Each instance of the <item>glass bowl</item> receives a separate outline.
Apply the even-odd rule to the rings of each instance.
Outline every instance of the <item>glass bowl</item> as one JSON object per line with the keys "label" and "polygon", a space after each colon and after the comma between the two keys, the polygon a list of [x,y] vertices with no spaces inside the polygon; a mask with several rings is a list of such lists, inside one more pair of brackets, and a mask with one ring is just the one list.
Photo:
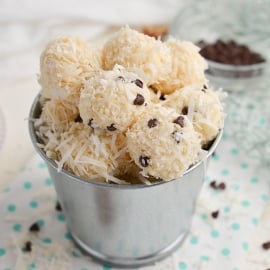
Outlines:
{"label": "glass bowl", "polygon": [[232,40],[241,45],[245,45],[251,50],[260,54],[266,61],[258,64],[246,65],[239,66],[224,64],[207,60],[208,68],[206,75],[211,85],[216,88],[220,87],[228,91],[236,92],[258,89],[268,76],[269,71],[270,47],[270,15],[270,2],[266,0],[255,1],[247,0],[241,0],[235,1],[231,0],[221,1],[208,0],[200,1],[191,0],[180,9],[176,17],[172,21],[169,34],[177,38],[191,41],[197,45],[202,41],[211,44],[218,40],[227,41]]}

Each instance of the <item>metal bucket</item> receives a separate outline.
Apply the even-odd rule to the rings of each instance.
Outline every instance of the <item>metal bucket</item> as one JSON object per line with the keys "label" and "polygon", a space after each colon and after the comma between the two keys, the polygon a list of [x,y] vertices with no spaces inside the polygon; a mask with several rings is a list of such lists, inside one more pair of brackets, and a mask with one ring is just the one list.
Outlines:
{"label": "metal bucket", "polygon": [[[100,261],[111,266],[124,267],[136,267],[152,263],[165,257],[173,252],[184,240],[189,230],[198,196],[203,183],[207,161],[220,141],[222,130],[211,147],[207,156],[204,161],[198,163],[185,172],[183,176],[168,182],[159,182],[149,186],[143,184],[139,185],[116,185],[85,180],[64,170],[57,172],[57,166],[54,161],[50,160],[38,146],[33,122],[29,120],[29,130],[32,141],[37,151],[47,164],[51,178],[53,179],[58,198],[63,207],[68,227],[74,241],[83,251]],[[30,113],[30,119],[38,118],[41,110],[38,96],[33,103]]]}

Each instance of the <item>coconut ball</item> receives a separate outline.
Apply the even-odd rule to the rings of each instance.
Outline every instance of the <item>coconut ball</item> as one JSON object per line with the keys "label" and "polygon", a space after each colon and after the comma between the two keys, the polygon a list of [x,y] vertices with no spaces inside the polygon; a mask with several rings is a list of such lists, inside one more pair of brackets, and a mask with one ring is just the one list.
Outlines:
{"label": "coconut ball", "polygon": [[99,51],[93,48],[84,40],[74,37],[61,37],[48,44],[48,45],[42,54],[40,60],[40,77],[39,82],[42,87],[42,95],[47,98],[56,99],[76,99],[78,102],[81,87],[84,79],[88,78],[94,70],[101,68],[101,56]]}
{"label": "coconut ball", "polygon": [[153,86],[163,94],[169,94],[175,91],[175,90],[189,85],[196,84],[203,86],[206,82],[206,80],[204,72],[207,67],[206,62],[199,52],[200,48],[196,46],[192,43],[188,41],[182,41],[171,38],[164,43],[170,51],[171,57],[171,64],[169,72],[169,76],[161,80],[153,85]]}
{"label": "coconut ball", "polygon": [[103,52],[103,65],[104,69],[108,70],[112,69],[115,64],[121,65],[129,69],[134,69],[138,74],[140,69],[146,76],[146,82],[148,86],[163,79],[165,80],[168,74],[171,62],[170,49],[164,45],[161,41],[132,29],[128,27],[123,27],[104,45]]}
{"label": "coconut ball", "polygon": [[111,134],[100,130],[95,130],[88,126],[83,124],[84,123],[73,122],[68,130],[61,134],[58,145],[55,150],[59,153],[58,167],[59,169],[63,168],[76,175],[83,178],[103,182],[107,181],[123,184],[124,182],[113,176],[117,170],[118,164],[118,159],[122,152],[122,146],[121,139],[119,143],[119,134],[115,133]]}
{"label": "coconut ball", "polygon": [[212,141],[216,137],[223,125],[224,118],[223,107],[220,100],[218,92],[213,91],[205,86],[201,88],[202,87],[196,86],[190,86],[179,90],[171,94],[166,96],[166,99],[163,104],[166,107],[173,108],[179,113],[185,114],[190,120],[193,124],[195,130],[201,134],[201,138],[202,140],[201,144],[204,145]]}
{"label": "coconut ball", "polygon": [[146,85],[140,77],[133,73],[127,71],[120,66],[116,66],[112,71],[101,71],[95,74],[85,85],[81,92],[79,107],[80,114],[85,124],[89,124],[93,127],[98,127],[102,129],[105,129],[110,132],[119,131],[121,132],[126,130],[131,125],[138,115],[142,113],[150,103],[150,94]]}
{"label": "coconut ball", "polygon": [[49,100],[44,103],[44,104],[42,108],[42,112],[40,118],[42,122],[43,123],[49,126],[54,130],[65,129],[65,128],[70,122],[75,120],[79,115],[79,111],[77,106],[73,103],[63,100]]}
{"label": "coconut ball", "polygon": [[128,150],[132,158],[141,169],[142,175],[146,177],[152,177],[165,180],[167,181],[181,176],[191,165],[197,162],[201,151],[199,134],[194,131],[192,124],[186,116],[178,113],[172,109],[159,106],[160,105],[154,105],[149,107],[147,113],[142,114],[127,132],[127,142]]}

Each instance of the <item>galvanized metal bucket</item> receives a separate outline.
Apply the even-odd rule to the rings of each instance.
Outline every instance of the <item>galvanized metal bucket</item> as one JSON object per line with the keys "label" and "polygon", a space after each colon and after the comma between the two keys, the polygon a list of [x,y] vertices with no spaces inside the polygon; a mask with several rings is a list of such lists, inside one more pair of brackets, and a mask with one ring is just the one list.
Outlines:
{"label": "galvanized metal bucket", "polygon": [[[50,160],[38,146],[33,122],[29,120],[29,131],[34,147],[46,163],[51,177],[53,179],[58,198],[62,205],[67,221],[68,228],[76,244],[84,251],[96,259],[108,265],[127,268],[150,264],[169,255],[182,243],[189,231],[197,199],[204,179],[207,161],[219,143],[222,130],[211,147],[205,160],[198,163],[185,172],[183,176],[168,182],[159,182],[149,186],[143,184],[139,185],[118,185],[96,182],[78,177],[64,170],[57,172],[57,166],[54,161]],[[38,96],[33,103],[30,113],[30,119],[38,118],[41,110]]]}

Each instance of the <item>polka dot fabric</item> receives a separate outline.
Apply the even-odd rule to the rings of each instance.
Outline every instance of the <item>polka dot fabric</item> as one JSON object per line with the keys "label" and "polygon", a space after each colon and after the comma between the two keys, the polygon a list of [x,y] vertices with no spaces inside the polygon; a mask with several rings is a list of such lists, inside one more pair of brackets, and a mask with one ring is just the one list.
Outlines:
{"label": "polka dot fabric", "polygon": [[[229,138],[225,133],[217,150],[211,158],[201,193],[197,205],[190,233],[182,246],[166,259],[151,266],[140,268],[146,270],[176,270],[205,269],[210,270],[215,269],[226,270],[241,269],[241,265],[246,258],[252,242],[252,237],[260,222],[260,217],[269,199],[268,174],[267,169],[258,168],[259,164],[247,157]],[[13,184],[0,193],[0,263],[1,269],[15,269],[15,263],[17,255],[13,240],[26,234],[33,223],[37,223],[40,229],[35,240],[39,242],[45,249],[55,244],[60,245],[69,257],[71,264],[70,269],[87,270],[109,270],[113,268],[95,263],[91,258],[83,255],[73,244],[66,228],[66,218],[64,213],[56,209],[57,199],[52,181],[44,163],[39,156],[35,156],[19,173]],[[32,258],[27,269],[44,269],[39,264],[39,258]],[[265,268],[270,267],[266,260]]]}

